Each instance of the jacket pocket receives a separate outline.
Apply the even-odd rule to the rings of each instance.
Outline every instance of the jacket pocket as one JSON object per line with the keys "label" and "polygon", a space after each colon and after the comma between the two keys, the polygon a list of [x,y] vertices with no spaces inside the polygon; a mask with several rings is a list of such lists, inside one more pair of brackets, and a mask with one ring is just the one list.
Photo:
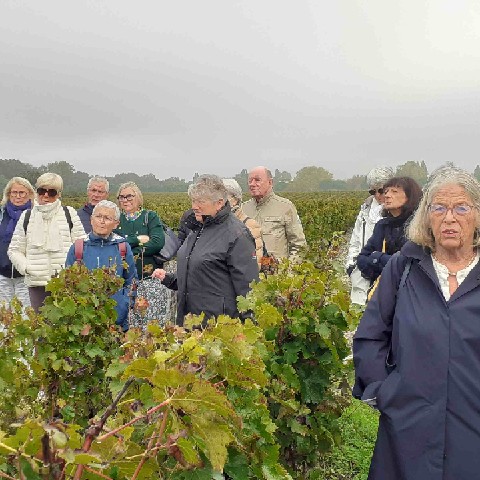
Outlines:
{"label": "jacket pocket", "polygon": [[385,408],[392,404],[396,396],[398,390],[398,386],[401,378],[399,373],[397,370],[393,370],[387,377],[379,388],[377,392],[376,400],[377,402],[377,407],[379,411],[383,412]]}

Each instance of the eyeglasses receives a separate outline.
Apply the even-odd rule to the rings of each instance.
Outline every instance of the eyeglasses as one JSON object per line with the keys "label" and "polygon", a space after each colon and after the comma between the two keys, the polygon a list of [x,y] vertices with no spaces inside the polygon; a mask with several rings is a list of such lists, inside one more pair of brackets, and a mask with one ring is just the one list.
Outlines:
{"label": "eyeglasses", "polygon": [[467,215],[471,212],[474,207],[470,205],[466,204],[462,204],[451,207],[450,208],[440,204],[430,204],[428,208],[430,212],[434,215],[439,216],[445,216],[448,211],[451,210],[453,215],[458,216],[463,216]]}
{"label": "eyeglasses", "polygon": [[21,198],[25,198],[28,194],[28,192],[24,191],[10,191],[10,196],[19,197]]}
{"label": "eyeglasses", "polygon": [[103,194],[107,193],[106,190],[99,190],[95,188],[89,188],[89,191],[95,194]]}
{"label": "eyeglasses", "polygon": [[36,189],[38,195],[42,196],[46,194],[47,192],[49,197],[54,197],[58,195],[58,191],[56,189],[50,188],[52,189],[47,189],[39,187],[39,188]]}
{"label": "eyeglasses", "polygon": [[131,201],[136,196],[132,194],[127,194],[129,195],[118,195],[117,199],[120,201]]}
{"label": "eyeglasses", "polygon": [[104,221],[107,223],[113,222],[117,220],[113,217],[105,215],[97,214],[93,214],[92,217],[99,221]]}
{"label": "eyeglasses", "polygon": [[384,188],[380,188],[376,189],[371,189],[367,192],[371,195],[375,195],[378,191],[379,194],[384,194],[385,191]]}

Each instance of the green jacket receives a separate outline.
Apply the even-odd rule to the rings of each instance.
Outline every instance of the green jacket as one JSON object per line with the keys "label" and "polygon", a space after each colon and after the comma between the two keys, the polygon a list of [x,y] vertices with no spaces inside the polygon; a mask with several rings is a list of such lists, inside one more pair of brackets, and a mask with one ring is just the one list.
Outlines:
{"label": "green jacket", "polygon": [[[136,266],[139,279],[149,276],[156,267],[152,256],[158,254],[164,245],[165,241],[163,225],[156,212],[149,210],[142,210],[141,215],[133,221],[128,220],[123,212],[121,213],[119,226],[115,229],[115,233],[125,237],[131,248],[136,261]],[[143,245],[139,243],[138,235],[148,235],[151,239]]]}

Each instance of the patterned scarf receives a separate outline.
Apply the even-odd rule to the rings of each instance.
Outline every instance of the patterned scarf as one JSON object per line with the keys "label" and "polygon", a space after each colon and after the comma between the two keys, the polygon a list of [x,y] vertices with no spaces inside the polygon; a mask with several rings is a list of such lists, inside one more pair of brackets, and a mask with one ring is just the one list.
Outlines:
{"label": "patterned scarf", "polygon": [[139,218],[143,211],[144,210],[139,210],[139,211],[132,213],[123,212],[124,215],[127,221],[131,221],[132,222]]}
{"label": "patterned scarf", "polygon": [[29,201],[25,205],[16,206],[9,201],[8,200],[6,204],[5,209],[10,219],[7,225],[4,235],[2,235],[2,240],[6,243],[10,243],[14,231],[17,223],[23,211],[30,209],[32,205],[31,200],[27,200]]}

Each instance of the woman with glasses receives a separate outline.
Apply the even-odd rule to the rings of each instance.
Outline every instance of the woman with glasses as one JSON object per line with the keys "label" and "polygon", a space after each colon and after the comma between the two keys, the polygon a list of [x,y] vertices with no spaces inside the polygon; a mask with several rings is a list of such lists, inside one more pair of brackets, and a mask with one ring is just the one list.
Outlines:
{"label": "woman with glasses", "polygon": [[415,180],[409,177],[394,177],[385,183],[383,189],[384,201],[382,213],[383,218],[376,223],[372,235],[358,256],[357,265],[363,277],[373,283],[381,273],[383,269],[393,254],[400,250],[406,241],[405,232],[405,227],[411,216],[416,209],[422,196],[422,190]]}
{"label": "woman with glasses", "polygon": [[0,302],[4,302],[9,303],[15,296],[19,299],[24,307],[30,306],[30,301],[27,288],[24,281],[24,277],[12,264],[7,254],[8,249],[16,226],[20,217],[23,212],[32,208],[35,192],[31,184],[27,179],[20,177],[13,177],[7,184],[3,192],[3,196],[0,206]]}
{"label": "woman with glasses", "polygon": [[25,276],[25,282],[29,289],[29,295],[32,306],[36,312],[44,301],[47,295],[45,287],[52,277],[56,275],[64,267],[67,254],[72,243],[77,239],[86,237],[80,220],[75,210],[71,207],[63,207],[60,200],[63,187],[63,179],[55,173],[45,173],[38,178],[36,184],[37,200],[31,211],[24,212],[17,223],[8,251],[8,256],[19,273]]}
{"label": "woman with glasses", "polygon": [[137,293],[137,304],[140,308],[133,312],[130,318],[130,327],[145,327],[147,321],[156,320],[161,324],[165,323],[165,318],[169,310],[168,300],[171,296],[166,288],[162,286],[160,280],[149,278],[156,265],[153,256],[158,254],[164,245],[165,241],[163,225],[156,212],[143,208],[143,196],[138,186],[133,182],[128,182],[120,185],[117,195],[118,204],[121,210],[120,221],[115,232],[125,238],[130,246],[136,261],[136,265],[139,282]]}
{"label": "woman with glasses", "polygon": [[350,278],[351,284],[351,302],[361,305],[365,305],[367,298],[367,294],[370,287],[370,280],[364,278],[357,266],[357,258],[360,252],[372,234],[375,225],[381,218],[381,214],[384,200],[383,191],[383,186],[388,180],[394,176],[393,171],[390,167],[382,166],[373,168],[366,176],[370,196],[365,201],[360,208],[350,239],[348,252],[345,264],[346,271]]}
{"label": "woman with glasses", "polygon": [[[71,266],[78,260],[90,270],[102,267],[109,267],[115,272],[116,276],[123,278],[124,283],[121,289],[112,296],[116,303],[117,318],[116,323],[125,333],[129,328],[129,319],[130,301],[134,294],[131,290],[133,283],[137,276],[134,258],[130,247],[124,238],[112,232],[118,225],[120,217],[120,210],[116,204],[107,200],[100,200],[93,208],[91,218],[91,231],[83,242],[83,248],[79,251],[77,244],[71,246],[66,259],[66,266]],[[124,246],[122,255],[122,243]]]}
{"label": "woman with glasses", "polygon": [[384,269],[377,289],[367,307],[354,338],[353,348],[356,377],[354,395],[377,408],[381,412],[376,445],[368,479],[400,479],[404,480],[469,479],[478,478],[480,469],[480,312],[480,269],[478,249],[480,242],[480,184],[470,174],[450,165],[437,171],[426,186],[422,200],[407,230],[408,241]]}

